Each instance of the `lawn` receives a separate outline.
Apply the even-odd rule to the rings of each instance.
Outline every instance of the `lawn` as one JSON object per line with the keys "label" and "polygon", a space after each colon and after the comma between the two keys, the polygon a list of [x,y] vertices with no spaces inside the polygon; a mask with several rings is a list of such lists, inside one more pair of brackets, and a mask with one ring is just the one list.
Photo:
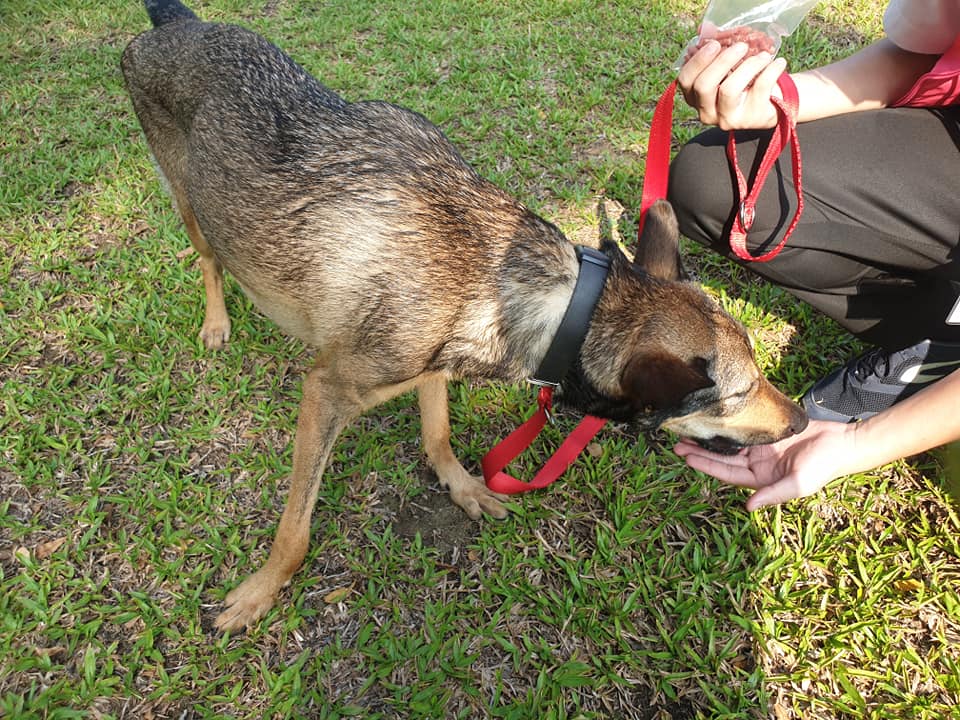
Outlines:
{"label": "lawn", "polygon": [[[210,629],[225,593],[264,559],[283,503],[302,374],[311,356],[257,313],[230,280],[226,289],[234,330],[228,347],[212,353],[201,346],[202,297],[196,255],[156,178],[117,67],[123,46],[149,23],[138,2],[4,0],[0,17],[0,716],[12,718],[752,718],[948,718],[960,703],[960,533],[949,452],[935,453],[834,482],[818,497],[748,515],[742,494],[685,468],[666,433],[639,437],[610,425],[557,485],[515,500],[508,520],[473,522],[452,505],[422,463],[414,399],[405,396],[368,413],[340,437],[320,491],[309,555],[275,609],[246,635],[220,636]],[[434,0],[322,2],[212,0],[192,5],[205,18],[241,23],[267,35],[347,99],[383,98],[418,110],[439,125],[480,172],[579,239],[596,238],[598,199],[620,213],[626,241],[636,219],[652,108],[703,8],[702,2],[630,2]],[[764,372],[791,395],[860,348],[837,326],[736,268],[684,244],[686,262],[706,288],[753,330]],[[524,387],[457,382],[451,389],[455,450],[474,471],[484,451],[533,409],[534,392]],[[882,2],[836,0],[821,5],[782,49],[795,70],[841,56],[879,36]],[[514,471],[527,475],[577,418],[565,417]],[[681,110],[674,135],[681,142],[700,128],[689,110]]]}

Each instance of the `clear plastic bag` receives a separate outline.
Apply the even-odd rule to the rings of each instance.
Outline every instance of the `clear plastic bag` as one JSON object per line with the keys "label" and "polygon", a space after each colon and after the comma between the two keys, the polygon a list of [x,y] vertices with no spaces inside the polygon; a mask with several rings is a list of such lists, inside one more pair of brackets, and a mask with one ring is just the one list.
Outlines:
{"label": "clear plastic bag", "polygon": [[725,47],[741,41],[747,43],[750,48],[749,55],[764,51],[774,55],[778,52],[783,38],[791,34],[810,10],[817,4],[818,0],[768,0],[759,3],[755,0],[710,0],[704,14],[697,36],[690,40],[673,68],[678,70],[708,39],[715,39]]}

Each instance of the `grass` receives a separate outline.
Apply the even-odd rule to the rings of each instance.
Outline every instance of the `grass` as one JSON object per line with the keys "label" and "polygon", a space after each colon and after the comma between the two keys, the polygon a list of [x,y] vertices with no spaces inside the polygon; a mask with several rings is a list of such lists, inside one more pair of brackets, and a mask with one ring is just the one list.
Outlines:
{"label": "grass", "polygon": [[[748,516],[741,494],[684,468],[662,435],[634,438],[615,426],[552,489],[516,500],[508,521],[472,523],[448,502],[422,464],[411,397],[400,398],[358,420],[338,441],[315,512],[313,542],[305,564],[270,615],[246,636],[220,637],[209,628],[225,592],[263,559],[281,510],[305,352],[256,313],[231,281],[227,290],[235,331],[226,350],[206,353],[196,340],[201,318],[198,272],[185,236],[154,174],[117,70],[122,47],[148,23],[138,2],[6,0],[0,14],[0,482],[0,716],[15,718],[745,718],[945,718],[960,704],[960,520],[946,490],[956,482],[947,453],[914,459],[833,483],[816,498]],[[384,98],[415,108],[439,124],[480,171],[579,238],[595,236],[597,198],[636,212],[652,107],[702,7],[693,1],[637,3],[432,1],[307,3],[218,0],[195,7],[204,17],[244,23],[267,34],[348,99]],[[710,291],[755,331],[763,369],[792,394],[858,348],[839,328],[743,272],[690,246],[686,256]],[[482,452],[532,409],[528,388],[460,383],[451,390],[457,452],[475,469]],[[879,2],[835,0],[820,7],[783,49],[796,69],[843,55],[879,35]],[[681,110],[675,135],[684,141],[699,129],[690,112]],[[515,470],[529,476],[541,448]],[[547,436],[548,448],[572,420]]]}

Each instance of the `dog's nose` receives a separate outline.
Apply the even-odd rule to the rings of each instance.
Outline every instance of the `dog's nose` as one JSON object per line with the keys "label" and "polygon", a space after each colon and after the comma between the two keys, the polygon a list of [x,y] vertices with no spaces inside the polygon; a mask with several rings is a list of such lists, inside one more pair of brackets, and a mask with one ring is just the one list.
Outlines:
{"label": "dog's nose", "polygon": [[791,421],[788,427],[788,431],[789,435],[796,435],[802,433],[808,425],[809,419],[803,408],[798,405],[793,411]]}

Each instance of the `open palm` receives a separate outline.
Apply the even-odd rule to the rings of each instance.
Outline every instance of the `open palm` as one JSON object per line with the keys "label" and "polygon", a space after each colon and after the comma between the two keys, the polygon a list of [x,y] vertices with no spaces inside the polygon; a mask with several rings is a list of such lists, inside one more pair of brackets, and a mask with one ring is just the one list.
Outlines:
{"label": "open palm", "polygon": [[746,505],[750,511],[810,495],[818,491],[831,480],[844,474],[849,461],[855,456],[854,426],[831,422],[811,421],[806,429],[801,433],[773,444],[745,448],[735,455],[724,455],[708,451],[686,439],[676,445],[675,452],[684,458],[688,466],[708,474],[726,483],[754,490]]}

